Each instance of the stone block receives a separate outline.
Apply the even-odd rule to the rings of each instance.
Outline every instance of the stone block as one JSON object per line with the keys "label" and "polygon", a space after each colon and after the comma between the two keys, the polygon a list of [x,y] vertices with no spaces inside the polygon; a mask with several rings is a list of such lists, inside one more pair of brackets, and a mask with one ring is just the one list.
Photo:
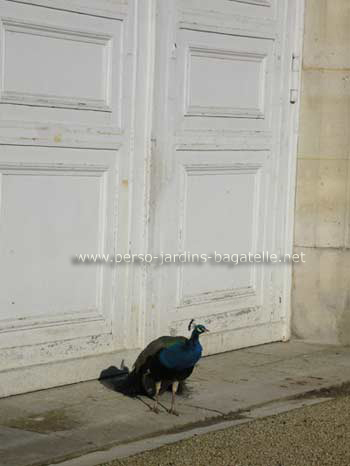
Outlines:
{"label": "stone block", "polygon": [[345,247],[347,213],[349,208],[348,193],[348,168],[349,162],[345,160],[312,160],[304,159],[298,161],[295,227],[295,245],[307,247]]}

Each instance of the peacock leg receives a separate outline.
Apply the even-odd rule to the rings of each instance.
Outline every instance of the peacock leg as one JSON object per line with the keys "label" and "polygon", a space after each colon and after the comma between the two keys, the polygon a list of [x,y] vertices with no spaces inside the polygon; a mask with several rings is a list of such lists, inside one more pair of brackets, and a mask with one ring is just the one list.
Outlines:
{"label": "peacock leg", "polygon": [[159,399],[159,393],[161,386],[161,381],[155,383],[156,392],[155,395],[155,402],[152,410],[156,413],[158,414],[160,412],[158,407]]}
{"label": "peacock leg", "polygon": [[169,413],[173,414],[177,416],[180,414],[175,410],[175,402],[176,394],[178,389],[179,383],[178,381],[174,381],[172,385],[172,396],[171,407],[169,411]]}

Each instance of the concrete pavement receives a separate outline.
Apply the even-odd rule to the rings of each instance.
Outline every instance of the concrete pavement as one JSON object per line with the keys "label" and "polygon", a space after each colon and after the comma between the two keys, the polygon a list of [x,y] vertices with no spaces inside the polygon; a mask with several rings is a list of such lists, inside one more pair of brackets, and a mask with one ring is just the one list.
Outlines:
{"label": "concrete pavement", "polygon": [[[263,410],[280,399],[286,406],[301,394],[350,381],[350,348],[308,344],[301,341],[293,341],[289,343],[278,343],[231,352],[202,359],[188,383],[188,391],[179,399],[178,410],[182,414],[178,417],[167,414],[165,409],[158,415],[151,412],[149,408],[151,401],[144,397],[132,399],[115,392],[97,381],[89,382],[12,397],[0,400],[0,466],[21,466],[53,464],[93,452],[100,452],[85,458],[81,464],[88,465],[102,463],[108,456],[108,449],[130,446],[137,440],[142,441],[166,434],[170,435],[192,429],[205,428],[209,425],[224,421],[234,423],[247,421],[246,411],[255,407]],[[166,393],[162,397],[162,404],[167,408],[170,404],[170,394]]]}

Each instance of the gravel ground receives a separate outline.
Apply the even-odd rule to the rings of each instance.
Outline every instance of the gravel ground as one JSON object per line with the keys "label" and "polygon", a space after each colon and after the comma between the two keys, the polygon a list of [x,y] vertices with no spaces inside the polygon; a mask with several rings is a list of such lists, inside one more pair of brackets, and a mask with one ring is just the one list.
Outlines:
{"label": "gravel ground", "polygon": [[350,466],[350,396],[344,396],[326,402],[255,421],[236,427],[199,436],[151,451],[100,466],[178,466],[182,465],[201,466],[312,466]]}

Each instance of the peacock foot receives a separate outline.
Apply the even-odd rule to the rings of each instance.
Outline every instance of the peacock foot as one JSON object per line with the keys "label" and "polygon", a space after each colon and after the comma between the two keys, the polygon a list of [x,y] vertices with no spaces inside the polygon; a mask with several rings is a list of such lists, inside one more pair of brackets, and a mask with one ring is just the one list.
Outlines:
{"label": "peacock foot", "polygon": [[156,406],[154,406],[150,408],[152,412],[156,413],[157,414],[161,413],[160,412],[159,408]]}
{"label": "peacock foot", "polygon": [[174,414],[172,415],[178,416],[180,415],[179,412],[172,408],[171,407],[168,411],[169,414]]}

